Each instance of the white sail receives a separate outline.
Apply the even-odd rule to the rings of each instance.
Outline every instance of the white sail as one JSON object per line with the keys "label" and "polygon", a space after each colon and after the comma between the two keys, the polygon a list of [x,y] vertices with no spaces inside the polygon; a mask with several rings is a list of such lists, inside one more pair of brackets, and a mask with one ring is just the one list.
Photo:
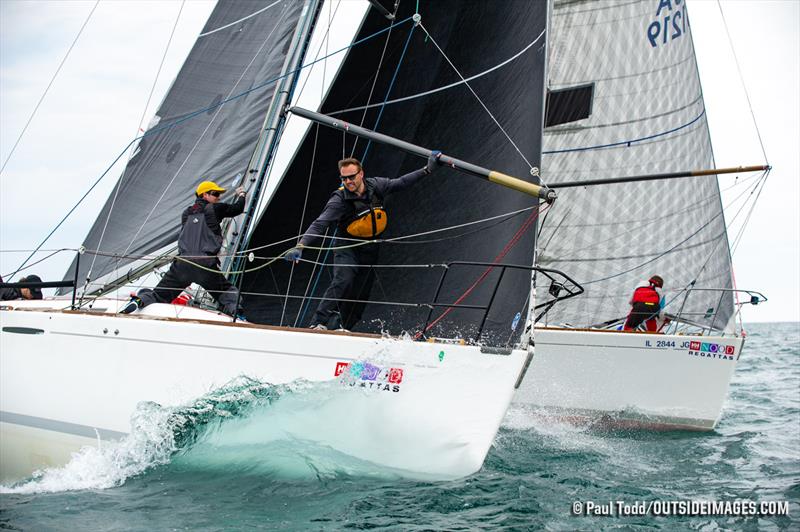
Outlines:
{"label": "white sail", "polygon": [[[655,0],[555,1],[551,16],[548,86],[551,91],[549,117],[573,120],[545,128],[542,169],[543,179],[547,184],[603,178],[635,176],[715,168],[686,3]],[[630,308],[628,302],[636,285],[656,273],[665,280],[666,311],[723,330],[733,314],[733,299],[729,292],[687,291],[691,288],[731,289],[731,261],[717,178],[713,175],[679,180],[663,180],[561,189],[560,198],[545,220],[539,242],[539,264],[565,270],[587,290],[581,297],[556,305],[546,316],[547,323],[586,326],[625,316]],[[559,99],[552,97],[559,92],[582,87],[590,89],[563,93]],[[549,287],[539,286],[543,295]]]}

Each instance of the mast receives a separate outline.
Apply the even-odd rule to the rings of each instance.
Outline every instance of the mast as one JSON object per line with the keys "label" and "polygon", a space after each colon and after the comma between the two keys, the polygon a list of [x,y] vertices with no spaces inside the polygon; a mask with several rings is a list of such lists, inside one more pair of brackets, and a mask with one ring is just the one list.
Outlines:
{"label": "mast", "polygon": [[274,155],[286,117],[283,111],[289,101],[296,86],[301,66],[306,53],[310,35],[313,30],[321,5],[320,0],[305,0],[300,24],[298,24],[287,55],[282,72],[287,73],[276,86],[272,104],[267,112],[259,139],[248,167],[249,180],[252,184],[248,190],[250,203],[240,227],[230,222],[227,228],[222,249],[233,250],[222,261],[222,271],[233,272],[229,276],[233,283],[239,274],[234,272],[243,261],[238,256],[239,251],[247,244],[247,236],[258,205],[258,199],[263,187],[270,161]]}

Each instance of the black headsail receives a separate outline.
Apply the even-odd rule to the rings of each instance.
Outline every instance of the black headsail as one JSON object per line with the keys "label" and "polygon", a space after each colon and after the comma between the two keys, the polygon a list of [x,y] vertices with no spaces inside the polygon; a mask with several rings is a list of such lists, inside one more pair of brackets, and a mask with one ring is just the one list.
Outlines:
{"label": "black headsail", "polygon": [[[403,1],[394,19],[397,27],[353,47],[323,105],[322,113],[422,146],[439,149],[457,158],[535,182],[540,157],[544,82],[546,2],[441,1],[420,3],[421,26],[406,20],[415,13],[416,1]],[[412,188],[388,198],[389,224],[381,249],[380,264],[367,309],[358,330],[421,333],[445,337],[475,337],[484,311],[436,307],[426,328],[429,308],[412,306],[433,301],[443,269],[411,267],[461,261],[532,266],[539,203],[538,199],[443,167]],[[424,159],[320,126],[313,126],[256,228],[250,243],[253,248],[289,239],[286,243],[258,250],[257,256],[274,256],[282,253],[319,213],[332,192],[340,185],[336,161],[349,155],[362,159],[367,176],[397,176],[423,166]],[[282,260],[246,275],[243,283],[249,319],[272,324],[305,326],[319,301],[302,297],[320,298],[330,280],[331,268],[302,263],[293,268]],[[531,271],[506,270],[493,300],[480,341],[497,345],[515,341],[521,334],[530,296]],[[438,303],[482,306],[490,300],[502,269],[478,265],[452,265],[441,289]],[[392,23],[376,10],[371,10],[356,39],[364,39]],[[307,251],[303,258],[330,264],[333,253]],[[248,266],[251,270],[267,262],[263,258]]]}
{"label": "black headsail", "polygon": [[[180,211],[193,202],[193,191],[201,180],[213,180],[226,187],[234,185],[237,175],[248,175],[248,164],[275,91],[275,80],[281,75],[289,46],[301,16],[308,7],[306,2],[287,0],[280,1],[250,0],[218,3],[157,113],[159,121],[148,130],[82,245],[90,252],[80,262],[79,283],[83,282],[90,270],[92,282],[89,292],[99,288],[97,282],[124,275],[136,257],[158,252],[176,241],[180,223]],[[71,279],[74,274],[74,263],[65,275]],[[95,249],[103,255],[93,255]]]}

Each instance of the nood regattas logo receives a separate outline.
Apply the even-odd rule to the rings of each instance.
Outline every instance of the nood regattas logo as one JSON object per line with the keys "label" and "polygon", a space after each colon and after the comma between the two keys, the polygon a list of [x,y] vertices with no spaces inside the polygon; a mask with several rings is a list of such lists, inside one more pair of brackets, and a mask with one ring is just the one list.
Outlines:
{"label": "nood regattas logo", "polygon": [[396,393],[400,391],[400,386],[404,376],[402,368],[383,368],[367,362],[356,362],[352,363],[342,362],[337,362],[334,374],[335,377],[341,377],[342,381],[352,386],[358,386],[362,388],[383,391],[390,391]]}
{"label": "nood regattas logo", "polygon": [[694,356],[720,359],[727,360],[734,360],[735,350],[735,346],[720,344],[709,342],[691,341],[689,347],[689,355]]}

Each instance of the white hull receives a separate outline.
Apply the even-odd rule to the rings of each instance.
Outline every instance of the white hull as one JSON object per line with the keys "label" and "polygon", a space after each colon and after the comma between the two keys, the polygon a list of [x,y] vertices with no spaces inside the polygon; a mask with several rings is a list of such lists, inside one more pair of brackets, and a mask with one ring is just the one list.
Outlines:
{"label": "white hull", "polygon": [[580,421],[599,420],[612,425],[648,428],[709,430],[714,428],[720,416],[727,394],[730,381],[743,346],[743,339],[735,337],[684,336],[657,334],[536,328],[534,357],[523,381],[514,398],[514,403],[526,405],[550,415]]}
{"label": "white hull", "polygon": [[[343,412],[322,408],[317,416],[285,437],[310,440],[375,464],[435,478],[452,478],[471,474],[480,468],[513,395],[513,388],[529,354],[518,349],[507,355],[482,353],[478,347],[382,338],[375,336],[281,329],[247,324],[217,323],[188,318],[224,319],[213,313],[168,305],[154,305],[131,316],[28,308],[0,311],[0,409],[6,438],[13,426],[16,434],[25,429],[63,435],[65,442],[76,437],[114,439],[130,432],[130,418],[140,401],[152,401],[165,406],[188,403],[241,375],[276,385],[298,380],[335,382],[337,393],[349,394]],[[382,369],[402,369],[391,378],[384,370],[376,380],[354,378],[354,387],[334,376],[339,364],[365,360]],[[42,456],[28,456],[30,463],[47,463]],[[182,312],[181,319],[158,318]],[[109,311],[116,311],[117,302],[109,302]]]}

